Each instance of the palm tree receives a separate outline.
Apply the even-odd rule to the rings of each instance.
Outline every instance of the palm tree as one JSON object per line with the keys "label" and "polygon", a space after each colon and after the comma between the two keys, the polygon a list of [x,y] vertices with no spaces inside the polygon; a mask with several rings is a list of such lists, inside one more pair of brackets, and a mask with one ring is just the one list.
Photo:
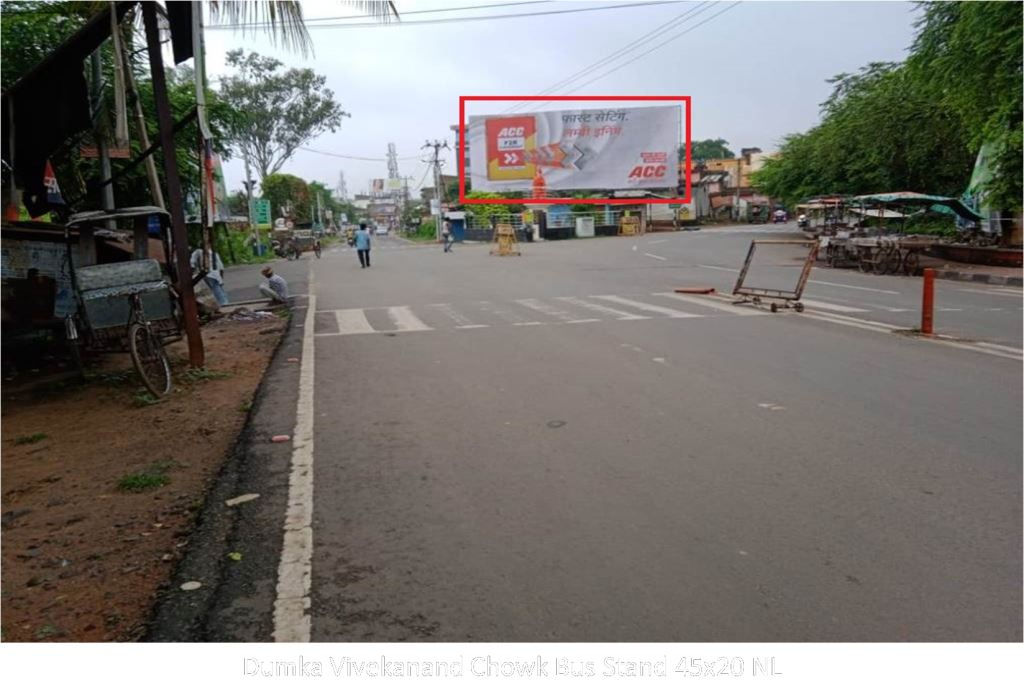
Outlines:
{"label": "palm tree", "polygon": [[[305,55],[312,51],[312,40],[303,22],[303,9],[299,0],[208,0],[211,23],[236,26],[245,32],[262,26],[275,42],[278,38],[286,48],[295,50]],[[387,23],[392,17],[399,18],[398,12],[392,0],[355,0],[344,3],[354,6],[368,16]]]}

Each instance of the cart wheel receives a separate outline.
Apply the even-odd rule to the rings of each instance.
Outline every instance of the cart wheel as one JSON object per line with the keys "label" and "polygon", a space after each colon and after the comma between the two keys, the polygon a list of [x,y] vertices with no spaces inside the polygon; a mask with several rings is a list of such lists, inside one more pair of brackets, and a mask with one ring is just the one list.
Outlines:
{"label": "cart wheel", "polygon": [[135,323],[130,327],[129,338],[130,352],[134,365],[147,389],[158,398],[167,395],[171,389],[171,379],[170,366],[162,342],[156,334],[146,325]]}
{"label": "cart wheel", "polygon": [[778,312],[778,305],[774,302],[770,304],[770,310],[773,314]]}
{"label": "cart wheel", "polygon": [[906,255],[903,262],[903,270],[905,275],[912,275],[916,274],[920,263],[918,254],[914,251],[910,251]]}
{"label": "cart wheel", "polygon": [[804,311],[804,307],[802,303],[800,302],[795,302],[793,305],[794,310],[799,313],[801,313]]}

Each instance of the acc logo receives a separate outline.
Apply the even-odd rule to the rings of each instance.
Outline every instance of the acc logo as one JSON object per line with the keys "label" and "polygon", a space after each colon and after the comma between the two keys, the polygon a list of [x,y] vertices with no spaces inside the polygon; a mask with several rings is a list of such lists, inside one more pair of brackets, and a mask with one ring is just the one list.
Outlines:
{"label": "acc logo", "polygon": [[525,135],[525,127],[506,127],[501,129],[497,135],[500,137],[523,136]]}
{"label": "acc logo", "polygon": [[629,179],[634,179],[658,177],[663,177],[666,175],[667,165],[638,165],[632,169],[628,176]]}

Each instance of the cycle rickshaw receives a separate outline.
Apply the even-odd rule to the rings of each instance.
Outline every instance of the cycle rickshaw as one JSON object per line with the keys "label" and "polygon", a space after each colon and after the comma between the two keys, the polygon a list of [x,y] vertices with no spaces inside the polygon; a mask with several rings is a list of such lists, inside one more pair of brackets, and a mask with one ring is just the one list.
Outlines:
{"label": "cycle rickshaw", "polygon": [[[77,309],[65,319],[66,335],[76,362],[81,370],[81,356],[83,352],[129,353],[144,386],[156,397],[163,397],[171,391],[172,383],[170,366],[165,349],[165,344],[181,339],[181,318],[177,294],[171,285],[175,278],[169,236],[167,231],[169,216],[160,208],[144,207],[102,212],[79,213],[71,218],[67,226],[67,257]],[[70,229],[127,219],[134,220],[135,256],[148,254],[149,223],[158,224],[168,272],[166,276],[160,262],[151,258],[136,258],[131,260],[76,267],[72,258]],[[94,230],[100,235],[111,230]]]}

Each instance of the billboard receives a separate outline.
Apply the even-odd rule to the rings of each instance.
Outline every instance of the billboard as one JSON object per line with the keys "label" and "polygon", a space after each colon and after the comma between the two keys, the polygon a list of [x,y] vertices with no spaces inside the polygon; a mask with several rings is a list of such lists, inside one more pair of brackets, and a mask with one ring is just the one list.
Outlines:
{"label": "billboard", "polygon": [[682,106],[620,107],[552,111],[509,115],[471,116],[467,124],[473,190],[500,192],[526,191],[542,197],[547,190],[599,189],[675,189],[679,182],[679,149],[682,137]]}
{"label": "billboard", "polygon": [[379,194],[383,192],[384,188],[384,179],[382,178],[372,179],[372,192],[375,194]]}

